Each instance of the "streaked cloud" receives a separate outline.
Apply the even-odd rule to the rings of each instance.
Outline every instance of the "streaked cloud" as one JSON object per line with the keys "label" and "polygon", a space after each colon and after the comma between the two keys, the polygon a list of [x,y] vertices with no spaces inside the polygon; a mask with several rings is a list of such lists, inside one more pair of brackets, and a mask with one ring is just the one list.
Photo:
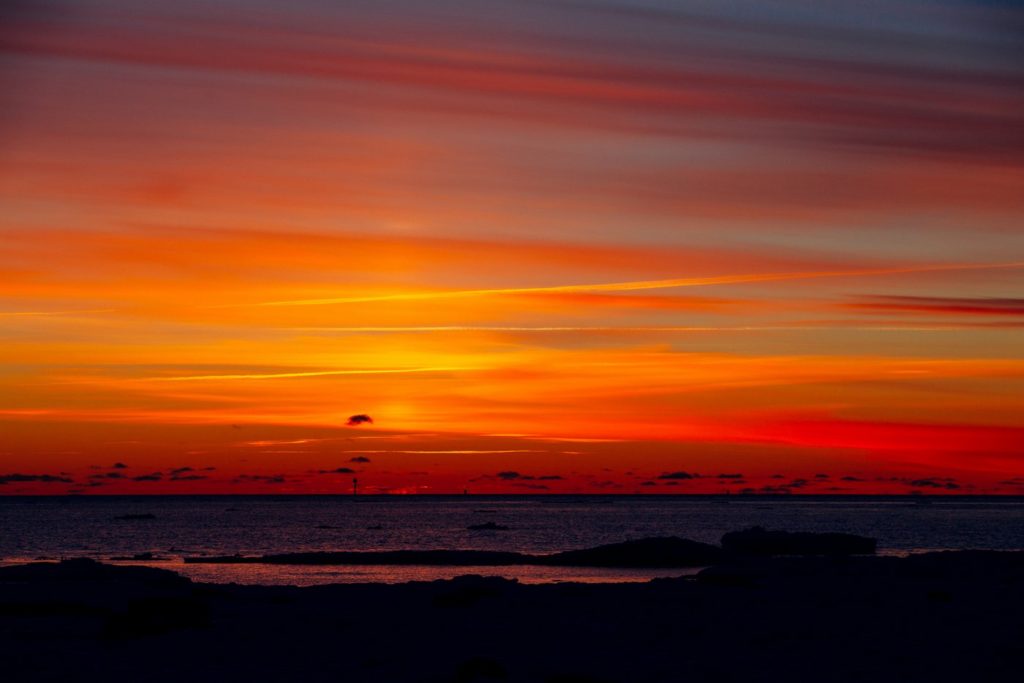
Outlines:
{"label": "streaked cloud", "polygon": [[949,315],[1024,316],[1024,298],[903,296],[879,296],[870,297],[866,300],[846,304],[848,308],[885,313],[915,313]]}
{"label": "streaked cloud", "polygon": [[475,370],[480,368],[464,367],[427,367],[425,368],[389,368],[332,370],[278,373],[258,373],[164,377],[151,377],[143,379],[150,381],[208,381],[264,379],[282,379],[350,375],[405,374],[414,373],[457,372]]}
{"label": "streaked cloud", "polygon": [[965,270],[1008,269],[1024,268],[1024,261],[984,264],[943,264],[857,270],[728,275],[698,278],[679,278],[662,280],[523,288],[503,288],[438,292],[415,292],[362,297],[267,302],[259,305],[270,306],[308,306],[350,304],[395,301],[409,301],[516,294],[615,292],[756,283],[824,278],[861,277],[876,275],[894,275]]}

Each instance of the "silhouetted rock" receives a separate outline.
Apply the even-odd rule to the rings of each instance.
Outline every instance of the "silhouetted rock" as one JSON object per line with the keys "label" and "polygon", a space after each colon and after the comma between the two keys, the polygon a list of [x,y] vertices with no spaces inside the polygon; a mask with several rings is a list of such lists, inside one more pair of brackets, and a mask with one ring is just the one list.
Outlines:
{"label": "silhouetted rock", "polygon": [[502,681],[507,679],[507,674],[503,665],[494,659],[486,657],[475,657],[462,662],[456,671],[454,678],[454,683],[468,683],[486,680]]}
{"label": "silhouetted rock", "polygon": [[488,577],[477,575],[463,575],[450,580],[437,581],[432,583],[441,591],[434,597],[433,604],[439,607],[466,607],[474,605],[484,597],[495,597],[503,594],[510,589],[518,585],[518,581],[497,577]]}
{"label": "silhouetted rock", "polygon": [[1024,583],[1024,552],[1011,552],[984,550],[970,550],[968,551],[947,551],[924,553],[901,558],[899,563],[893,563],[893,569],[913,578],[931,578],[973,580],[992,580],[998,577],[1002,580]]}
{"label": "silhouetted rock", "polygon": [[745,530],[727,533],[722,538],[722,548],[727,552],[745,555],[769,556],[774,555],[842,555],[875,554],[877,541],[871,538],[846,533],[821,533],[770,531],[760,527],[753,527]]}
{"label": "silhouetted rock", "polygon": [[39,582],[139,582],[152,584],[187,585],[191,581],[169,570],[140,566],[120,566],[104,564],[91,559],[81,558],[62,561],[58,563],[50,562],[33,563],[0,567],[0,581]]}
{"label": "silhouetted rock", "polygon": [[966,551],[907,556],[731,556],[728,563],[704,570],[700,575],[634,584],[577,584],[531,585],[494,577],[465,576],[452,580],[389,585],[259,586],[190,584],[152,585],[135,580],[144,574],[163,577],[170,572],[148,568],[105,566],[88,561],[0,569],[0,657],[5,681],[145,680],[149,683],[216,680],[222,683],[281,680],[350,682],[496,680],[561,683],[785,680],[789,683],[904,683],[908,681],[1018,683],[1022,648],[1019,616],[1024,608],[1024,552]]}
{"label": "silhouetted rock", "polygon": [[6,602],[0,603],[0,618],[31,618],[35,619],[104,616],[109,612],[103,608],[70,602],[49,600],[45,602]]}
{"label": "silhouetted rock", "polygon": [[752,587],[756,585],[759,579],[763,578],[757,567],[751,567],[747,565],[726,565],[711,566],[702,570],[697,574],[697,581],[704,584],[732,587]]}
{"label": "silhouetted rock", "polygon": [[706,568],[697,575],[697,582],[725,586],[763,586],[783,582],[794,582],[808,589],[832,590],[837,586],[853,583],[870,585],[888,582],[905,582],[921,589],[928,600],[935,602],[948,602],[952,594],[946,587],[937,587],[938,584],[954,585],[1009,584],[1024,586],[1024,552],[988,551],[943,551],[900,557],[883,557],[860,555],[774,556],[734,556],[731,562]]}
{"label": "silhouetted rock", "polygon": [[163,634],[177,629],[188,628],[200,628],[209,625],[210,616],[208,604],[199,598],[191,596],[162,596],[135,599],[130,602],[126,610],[112,614],[106,621],[104,632],[108,637],[121,638],[133,638]]}
{"label": "silhouetted rock", "polygon": [[544,558],[544,564],[563,566],[622,567],[642,568],[704,566],[713,564],[722,558],[722,552],[718,547],[685,539],[673,537],[643,539],[579,550],[557,553]]}
{"label": "silhouetted rock", "polygon": [[126,521],[147,520],[151,520],[156,519],[156,515],[149,513],[143,513],[139,514],[127,514],[118,516],[113,519]]}
{"label": "silhouetted rock", "polygon": [[545,678],[543,683],[611,683],[610,679],[602,678],[598,678],[583,674],[557,674]]}
{"label": "silhouetted rock", "polygon": [[467,526],[467,530],[480,531],[502,531],[509,530],[510,527],[491,522],[476,524]]}

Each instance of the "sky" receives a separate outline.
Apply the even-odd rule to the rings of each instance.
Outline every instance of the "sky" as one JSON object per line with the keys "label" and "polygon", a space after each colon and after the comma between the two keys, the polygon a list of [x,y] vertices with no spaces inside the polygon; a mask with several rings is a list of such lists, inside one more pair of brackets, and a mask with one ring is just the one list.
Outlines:
{"label": "sky", "polygon": [[1015,2],[721,0],[372,0],[14,1],[0,7],[0,494],[346,493],[356,477],[366,493],[1024,493],[1024,13]]}

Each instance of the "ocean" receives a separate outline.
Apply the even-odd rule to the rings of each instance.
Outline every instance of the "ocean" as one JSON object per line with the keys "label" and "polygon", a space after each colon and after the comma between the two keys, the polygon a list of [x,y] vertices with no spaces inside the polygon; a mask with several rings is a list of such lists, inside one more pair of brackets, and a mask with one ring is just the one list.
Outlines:
{"label": "ocean", "polygon": [[[76,497],[0,497],[0,564],[78,557],[164,567],[202,581],[294,585],[432,580],[470,573],[505,576],[532,583],[562,581],[603,582],[638,581],[692,573],[697,570],[540,567],[294,566],[247,564],[184,564],[183,557],[195,556],[353,550],[458,549],[548,553],[656,536],[676,536],[716,544],[724,533],[757,525],[776,530],[854,533],[878,538],[881,554],[904,554],[943,549],[1024,550],[1024,497],[660,496],[352,496],[80,496]],[[474,531],[466,527],[491,522],[508,530]],[[114,560],[150,553],[152,560]]]}

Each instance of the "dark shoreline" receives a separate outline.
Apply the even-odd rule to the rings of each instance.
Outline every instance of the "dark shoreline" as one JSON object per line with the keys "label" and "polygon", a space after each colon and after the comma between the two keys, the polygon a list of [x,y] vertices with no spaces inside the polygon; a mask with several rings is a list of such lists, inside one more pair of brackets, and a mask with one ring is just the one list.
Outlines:
{"label": "dark shoreline", "polygon": [[692,681],[1017,681],[1024,661],[1024,551],[947,551],[900,558],[872,556],[735,558],[692,576],[630,584],[524,584],[496,577],[464,576],[451,580],[398,584],[337,584],[303,588],[202,584],[157,568],[107,565],[85,560],[0,568],[0,651],[6,680],[19,681],[317,681],[366,681],[604,683]]}

